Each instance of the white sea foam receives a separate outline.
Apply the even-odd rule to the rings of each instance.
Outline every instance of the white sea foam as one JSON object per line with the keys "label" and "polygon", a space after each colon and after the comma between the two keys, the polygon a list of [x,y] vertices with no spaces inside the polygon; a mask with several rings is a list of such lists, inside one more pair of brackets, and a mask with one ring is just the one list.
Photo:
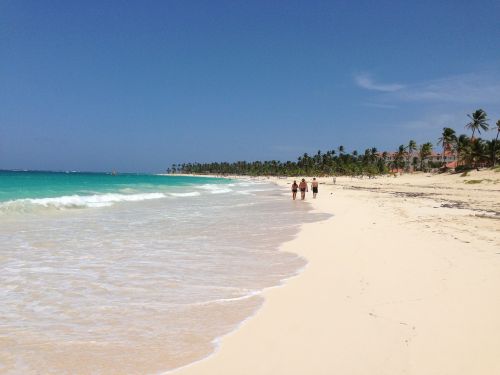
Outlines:
{"label": "white sea foam", "polygon": [[171,196],[178,197],[191,197],[198,196],[202,195],[198,192],[190,192],[186,193],[170,193]]}
{"label": "white sea foam", "polygon": [[232,190],[230,189],[215,189],[211,191],[211,194],[223,194],[232,192]]}
{"label": "white sea foam", "polygon": [[253,193],[261,192],[272,191],[275,189],[248,189],[244,190],[239,190],[238,189],[237,194],[246,195],[256,195]]}
{"label": "white sea foam", "polygon": [[262,290],[255,290],[253,291],[248,291],[247,293],[237,297],[221,298],[200,302],[195,303],[191,303],[191,306],[200,306],[212,304],[216,304],[229,303],[239,301],[246,300],[255,296],[260,295],[262,294]]}
{"label": "white sea foam", "polygon": [[77,208],[82,208],[89,207],[93,208],[110,206],[118,202],[135,202],[153,199],[157,199],[166,197],[166,195],[162,193],[123,194],[110,193],[108,194],[99,194],[84,196],[78,195],[64,196],[51,198],[21,199],[5,202],[0,204],[0,210],[14,211],[19,210],[29,209],[29,207],[40,207],[60,209]]}
{"label": "white sea foam", "polygon": [[124,189],[120,189],[120,193],[128,194],[137,193],[138,191],[137,189],[129,188],[122,188]]}
{"label": "white sea foam", "polygon": [[[264,190],[256,189],[239,190],[238,188],[259,185],[259,183],[236,183],[234,184],[205,184],[192,187],[203,191],[192,191],[184,193],[172,192],[167,192],[163,193],[159,192],[139,193],[138,190],[130,188],[123,188],[117,193],[110,193],[102,194],[96,192],[88,191],[89,195],[74,195],[46,198],[30,198],[13,200],[0,203],[0,212],[25,212],[42,208],[56,209],[87,208],[109,207],[118,202],[136,202],[145,200],[165,198],[166,197],[193,197],[200,196],[204,191],[211,194],[225,194],[234,192],[244,195],[250,195],[254,192]],[[228,186],[236,187],[236,191],[228,187]]]}
{"label": "white sea foam", "polygon": [[232,192],[233,190],[226,187],[228,185],[205,184],[198,187],[201,189],[206,190],[210,192],[212,194],[223,194]]}

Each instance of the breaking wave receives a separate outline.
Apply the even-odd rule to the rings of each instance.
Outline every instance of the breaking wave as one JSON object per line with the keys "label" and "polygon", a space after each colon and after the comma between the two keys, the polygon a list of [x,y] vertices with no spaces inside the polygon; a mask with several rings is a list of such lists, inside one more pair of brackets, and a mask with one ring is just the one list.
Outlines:
{"label": "breaking wave", "polygon": [[198,192],[190,192],[186,193],[170,193],[171,196],[178,197],[189,197],[200,196],[200,193]]}
{"label": "breaking wave", "polygon": [[206,190],[210,192],[212,194],[223,194],[232,192],[234,190],[224,187],[224,185],[206,184],[205,184],[198,187],[201,189]]}
{"label": "breaking wave", "polygon": [[[213,195],[228,194],[251,195],[255,192],[267,190],[265,189],[242,189],[240,188],[255,185],[257,184],[204,184],[191,186],[187,192],[181,192],[178,190],[165,189],[164,191],[156,191],[142,192],[135,188],[123,188],[116,192],[103,193],[95,192],[90,190],[77,194],[54,197],[36,198],[24,198],[0,202],[0,214],[13,213],[13,214],[34,212],[40,210],[59,210],[108,207],[120,202],[136,202],[155,199],[171,198],[195,197],[207,194]],[[145,188],[142,184],[140,188]]]}
{"label": "breaking wave", "polygon": [[154,199],[166,198],[166,194],[161,193],[122,194],[112,193],[100,194],[84,196],[80,195],[74,195],[49,198],[31,198],[8,201],[0,203],[0,211],[27,211],[33,208],[40,207],[58,209],[85,208],[88,207],[94,208],[99,207],[107,207],[119,202],[135,202]]}

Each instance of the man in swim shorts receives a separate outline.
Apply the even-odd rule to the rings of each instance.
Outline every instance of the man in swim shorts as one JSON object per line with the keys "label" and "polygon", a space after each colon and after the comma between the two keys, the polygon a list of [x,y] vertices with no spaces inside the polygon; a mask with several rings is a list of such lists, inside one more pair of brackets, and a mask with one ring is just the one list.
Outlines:
{"label": "man in swim shorts", "polygon": [[301,200],[304,200],[305,198],[305,194],[308,190],[308,186],[304,178],[300,181],[299,188],[301,192]]}
{"label": "man in swim shorts", "polygon": [[318,192],[318,182],[315,177],[314,179],[313,177],[313,180],[311,184],[311,186],[313,194],[313,198],[315,199]]}
{"label": "man in swim shorts", "polygon": [[292,186],[291,185],[292,193],[293,200],[297,199],[296,198],[297,193],[298,189],[298,183],[297,185],[296,180],[294,180]]}

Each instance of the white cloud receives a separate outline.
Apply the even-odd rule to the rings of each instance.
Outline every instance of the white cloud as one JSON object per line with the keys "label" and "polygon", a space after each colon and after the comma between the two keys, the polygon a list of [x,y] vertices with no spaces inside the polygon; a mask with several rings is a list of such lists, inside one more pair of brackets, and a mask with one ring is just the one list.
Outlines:
{"label": "white cloud", "polygon": [[500,104],[500,78],[498,74],[484,74],[465,74],[447,77],[408,85],[401,89],[393,92],[388,92],[378,97],[385,104],[388,102],[392,104],[396,101],[405,102],[450,103],[466,104],[472,107],[479,106],[484,106],[488,104]]}
{"label": "white cloud", "polygon": [[376,103],[368,102],[369,103],[365,103],[362,105],[369,107],[384,109],[393,109],[398,108],[396,105],[380,103]]}
{"label": "white cloud", "polygon": [[444,127],[456,128],[455,125],[465,121],[463,113],[436,113],[434,114],[429,114],[422,118],[421,119],[408,121],[401,124],[400,125],[402,128],[414,130],[420,130],[431,129],[440,130]]}
{"label": "white cloud", "polygon": [[360,87],[365,89],[386,92],[391,92],[398,91],[404,88],[405,86],[401,84],[397,83],[385,84],[377,83],[373,80],[369,74],[359,74],[354,77],[356,84]]}

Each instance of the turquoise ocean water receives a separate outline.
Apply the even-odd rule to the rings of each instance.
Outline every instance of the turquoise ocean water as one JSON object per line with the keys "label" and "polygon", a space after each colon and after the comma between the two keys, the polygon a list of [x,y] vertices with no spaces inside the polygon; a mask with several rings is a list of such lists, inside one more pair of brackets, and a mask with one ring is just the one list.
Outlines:
{"label": "turquoise ocean water", "polygon": [[303,202],[291,200],[288,192],[264,181],[128,174],[25,172],[0,172],[0,317],[0,373],[28,374],[49,373],[95,374],[114,373],[139,374],[158,373],[184,365],[209,355],[214,350],[217,338],[234,329],[257,310],[262,302],[261,293],[264,288],[278,285],[285,279],[297,273],[306,262],[295,255],[278,251],[280,244],[293,237],[302,223],[319,219]]}
{"label": "turquoise ocean water", "polygon": [[[159,193],[170,188],[200,185],[208,183],[213,184],[227,184],[228,180],[224,179],[196,177],[151,175],[145,174],[123,174],[71,172],[4,171],[0,171],[0,202],[13,201],[21,199],[30,199],[53,198],[69,196],[78,196],[87,197],[106,194],[120,194],[127,195],[145,193]],[[56,204],[55,200],[51,202]]]}

